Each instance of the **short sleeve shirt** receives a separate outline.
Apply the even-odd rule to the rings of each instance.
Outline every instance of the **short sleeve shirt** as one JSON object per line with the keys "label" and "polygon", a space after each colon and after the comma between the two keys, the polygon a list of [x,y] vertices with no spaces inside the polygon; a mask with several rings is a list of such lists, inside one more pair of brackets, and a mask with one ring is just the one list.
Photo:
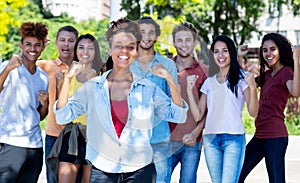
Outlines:
{"label": "short sleeve shirt", "polygon": [[69,66],[57,58],[56,60],[41,60],[36,62],[36,63],[40,68],[46,72],[49,78],[49,89],[48,87],[49,98],[48,119],[46,124],[46,128],[45,132],[46,134],[51,136],[58,137],[61,131],[64,127],[63,125],[57,125],[55,115],[52,108],[56,100],[56,74],[59,70],[64,71],[64,70],[68,70]]}
{"label": "short sleeve shirt", "polygon": [[[271,70],[266,71],[265,76],[265,83],[260,92],[259,108],[258,115],[255,121],[256,131],[255,136],[259,138],[268,138],[287,137],[288,133],[284,121],[285,116],[284,114],[284,110],[288,100],[290,93],[286,85],[288,80],[293,80],[293,72],[292,68],[288,67],[282,67],[272,78],[271,74]],[[259,77],[255,79],[259,82]]]}
{"label": "short sleeve shirt", "polygon": [[[195,86],[193,90],[193,94],[196,101],[198,103],[200,96],[200,89],[204,81],[207,77],[208,67],[201,65],[195,58],[193,64],[189,67],[178,72],[178,82],[181,88],[181,94],[182,98],[186,101],[188,101],[187,91],[186,93],[187,83],[186,78],[190,75],[196,75],[199,77],[196,81]],[[192,115],[190,110],[188,110],[187,119],[185,123],[183,124],[169,123],[170,129],[172,133],[171,134],[171,140],[176,141],[182,142],[183,136],[188,133],[190,133],[196,128],[197,124]],[[201,141],[201,135],[198,136],[197,142]],[[176,61],[176,56],[174,59],[175,63]]]}
{"label": "short sleeve shirt", "polygon": [[[49,82],[47,74],[43,70],[36,66],[36,72],[33,74],[30,73],[23,63],[22,65],[10,71],[7,77],[3,86],[3,89],[0,94],[0,106],[2,110],[0,114],[0,143],[4,143],[20,147],[33,148],[39,148],[43,146],[41,130],[39,125],[40,121],[40,115],[37,109],[40,105],[38,98],[39,90],[48,91],[48,82]],[[4,61],[0,66],[0,71],[1,73],[8,63],[8,61]]]}
{"label": "short sleeve shirt", "polygon": [[204,134],[221,134],[225,133],[232,134],[244,134],[244,128],[242,120],[242,110],[244,106],[244,91],[248,86],[247,82],[243,79],[240,79],[238,83],[238,89],[237,96],[232,92],[228,86],[228,81],[220,84],[217,80],[216,75],[207,78],[201,88],[201,92],[207,95],[207,115],[205,127]]}

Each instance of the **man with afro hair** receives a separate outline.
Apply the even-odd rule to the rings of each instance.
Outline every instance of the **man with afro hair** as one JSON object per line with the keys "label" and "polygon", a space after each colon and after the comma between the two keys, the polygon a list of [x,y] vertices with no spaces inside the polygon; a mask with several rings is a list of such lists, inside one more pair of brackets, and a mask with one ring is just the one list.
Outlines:
{"label": "man with afro hair", "polygon": [[19,45],[21,51],[21,55],[13,55],[10,60],[1,63],[0,68],[0,109],[1,107],[0,119],[0,182],[11,183],[17,182],[28,183],[32,183],[37,182],[40,173],[42,169],[43,161],[43,146],[42,135],[39,122],[45,118],[48,112],[48,75],[35,64],[37,60],[46,46],[48,30],[45,24],[40,23],[26,22],[21,25],[19,30],[21,38]]}

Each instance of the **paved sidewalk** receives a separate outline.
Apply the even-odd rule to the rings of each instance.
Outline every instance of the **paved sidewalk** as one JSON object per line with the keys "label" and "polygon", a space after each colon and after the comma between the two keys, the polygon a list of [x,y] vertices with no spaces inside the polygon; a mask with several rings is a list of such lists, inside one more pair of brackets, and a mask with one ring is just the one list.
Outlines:
{"label": "paved sidewalk", "polygon": [[[286,183],[298,183],[300,179],[300,172],[299,174],[300,166],[300,136],[290,136],[289,139],[289,144],[287,149],[286,160]],[[268,183],[268,177],[264,162],[265,161],[261,161],[253,170],[249,175],[246,180],[246,183]],[[204,153],[202,152],[199,166],[197,176],[197,183],[211,183],[208,171],[206,165],[204,155]],[[174,171],[172,176],[171,183],[178,183],[179,181],[179,171],[180,165],[178,165]],[[45,166],[44,166],[41,174],[38,183],[46,183]],[[252,135],[247,135],[246,138],[247,142],[251,139]]]}
{"label": "paved sidewalk", "polygon": [[[300,166],[300,136],[289,136],[289,144],[287,149],[286,158],[286,183],[299,183],[300,177],[300,172],[299,174]],[[248,176],[245,182],[248,183],[268,183],[268,177],[267,172],[264,161],[263,159],[252,171]],[[205,161],[204,153],[202,151],[201,155],[200,162],[198,169],[197,176],[197,183],[209,183],[211,182],[210,178]],[[175,171],[172,176],[171,183],[178,183],[179,181],[179,171],[180,165],[178,165],[174,171]],[[247,143],[252,137],[252,135],[247,135],[246,137]]]}

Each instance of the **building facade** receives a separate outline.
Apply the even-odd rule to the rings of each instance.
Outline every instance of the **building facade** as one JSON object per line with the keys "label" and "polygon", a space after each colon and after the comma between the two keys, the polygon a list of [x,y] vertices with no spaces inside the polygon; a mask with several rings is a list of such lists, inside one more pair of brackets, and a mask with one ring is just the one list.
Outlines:
{"label": "building facade", "polygon": [[261,40],[264,34],[272,32],[277,32],[285,36],[290,40],[293,45],[299,45],[300,43],[300,16],[294,16],[292,11],[291,8],[286,5],[282,5],[281,9],[278,12],[277,8],[272,8],[272,4],[269,4],[270,10],[270,14],[267,7],[262,17],[259,18],[259,25],[258,29],[262,32],[262,35],[257,34],[259,33],[254,33],[252,38],[248,43],[250,47],[259,47],[261,43]]}
{"label": "building facade", "polygon": [[74,17],[76,21],[86,20],[91,19],[99,20],[105,18],[109,18],[110,16],[110,0],[43,0],[43,4],[44,8],[48,10],[55,16],[59,16],[63,13],[67,13],[69,16]]}

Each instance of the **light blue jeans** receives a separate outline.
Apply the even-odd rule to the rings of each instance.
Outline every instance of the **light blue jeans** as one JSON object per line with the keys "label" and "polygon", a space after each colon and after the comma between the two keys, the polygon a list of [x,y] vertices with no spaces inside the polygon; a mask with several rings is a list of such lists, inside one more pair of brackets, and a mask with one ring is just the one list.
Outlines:
{"label": "light blue jeans", "polygon": [[196,143],[195,146],[188,146],[180,142],[172,141],[171,140],[172,149],[177,149],[171,157],[172,167],[172,173],[179,162],[180,162],[181,166],[180,173],[180,178],[179,182],[182,183],[196,183],[197,181],[197,171],[199,164],[201,152],[201,146],[199,142]]}
{"label": "light blue jeans", "polygon": [[156,183],[170,183],[171,179],[171,160],[170,158],[171,154],[170,147],[170,143],[169,139],[166,140],[159,143],[153,144],[152,143],[153,153],[153,158],[155,166],[156,172]]}
{"label": "light blue jeans", "polygon": [[203,136],[203,143],[206,162],[211,178],[213,183],[237,183],[240,174],[244,159],[245,153],[245,134],[234,135],[230,134],[209,134]]}

